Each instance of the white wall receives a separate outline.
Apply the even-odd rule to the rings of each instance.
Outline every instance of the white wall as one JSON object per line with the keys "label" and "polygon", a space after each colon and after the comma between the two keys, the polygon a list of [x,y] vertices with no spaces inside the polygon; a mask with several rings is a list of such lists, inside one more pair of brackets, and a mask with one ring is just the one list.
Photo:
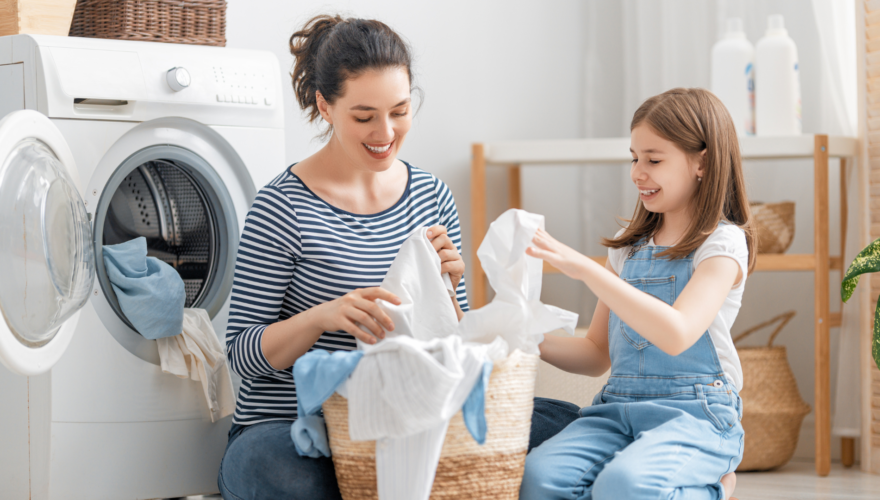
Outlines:
{"label": "white wall", "polygon": [[[289,35],[316,14],[327,13],[382,20],[411,43],[415,57],[416,84],[423,89],[425,98],[400,157],[434,174],[449,185],[455,197],[463,226],[463,254],[470,263],[470,143],[498,139],[580,138],[582,120],[580,99],[583,94],[582,67],[584,61],[583,4],[577,0],[536,2],[524,1],[470,1],[416,2],[400,0],[385,0],[368,2],[340,1],[323,3],[285,0],[229,1],[227,15],[227,46],[267,50],[276,54],[283,69],[291,69],[293,60],[288,50]],[[524,173],[524,208],[548,216],[548,228],[569,244],[580,244],[579,171],[571,166]],[[313,139],[318,130],[307,125],[293,97],[289,78],[284,78],[285,94],[287,162],[293,163],[315,152],[322,144]],[[579,307],[581,286],[557,276],[549,277],[545,301],[571,309]],[[490,222],[503,210],[501,194],[506,193],[505,177],[500,169],[489,172]]]}

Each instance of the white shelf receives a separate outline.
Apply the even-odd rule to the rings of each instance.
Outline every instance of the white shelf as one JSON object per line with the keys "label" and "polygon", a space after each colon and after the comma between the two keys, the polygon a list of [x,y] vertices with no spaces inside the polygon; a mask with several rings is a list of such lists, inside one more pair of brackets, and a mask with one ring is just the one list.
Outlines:
{"label": "white shelf", "polygon": [[[486,163],[492,165],[530,165],[575,163],[582,164],[627,162],[631,160],[629,137],[616,138],[526,141],[504,141],[484,143],[484,151]],[[814,153],[815,135],[807,135],[784,137],[751,137],[739,138],[743,160],[801,158],[813,158]],[[852,137],[836,136],[828,136],[829,157],[855,157],[858,151],[858,140]]]}

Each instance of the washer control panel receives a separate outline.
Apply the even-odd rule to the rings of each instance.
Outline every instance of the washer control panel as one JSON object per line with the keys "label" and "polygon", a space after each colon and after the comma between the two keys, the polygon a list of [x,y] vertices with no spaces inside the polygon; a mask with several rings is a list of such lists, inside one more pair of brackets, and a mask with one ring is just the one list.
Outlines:
{"label": "washer control panel", "polygon": [[269,75],[266,70],[257,66],[248,67],[239,65],[235,66],[219,64],[215,64],[212,69],[214,81],[217,91],[215,97],[217,102],[237,104],[260,105],[271,106],[273,102],[274,87],[270,84]]}

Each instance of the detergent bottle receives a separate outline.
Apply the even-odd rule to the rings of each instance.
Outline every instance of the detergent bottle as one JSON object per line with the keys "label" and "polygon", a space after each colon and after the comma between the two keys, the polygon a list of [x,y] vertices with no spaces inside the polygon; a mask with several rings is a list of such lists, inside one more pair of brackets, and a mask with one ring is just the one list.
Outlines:
{"label": "detergent bottle", "polygon": [[756,100],[756,135],[763,136],[797,135],[802,133],[801,116],[801,103],[797,47],[793,40],[789,37],[781,15],[770,15],[768,19],[768,28],[764,37],[759,40],[756,46],[755,88]]}
{"label": "detergent bottle", "polygon": [[733,120],[738,135],[755,135],[755,102],[754,59],[755,51],[752,45],[746,38],[743,28],[742,19],[732,18],[727,21],[727,34],[713,46],[711,57],[711,90],[725,105]]}

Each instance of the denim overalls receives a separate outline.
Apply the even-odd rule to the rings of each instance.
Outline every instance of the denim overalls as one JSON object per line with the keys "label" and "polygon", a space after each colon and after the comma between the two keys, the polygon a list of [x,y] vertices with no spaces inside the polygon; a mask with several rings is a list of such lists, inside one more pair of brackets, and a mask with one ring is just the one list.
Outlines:
{"label": "denim overalls", "polygon": [[[520,499],[723,499],[723,489],[718,480],[725,474],[734,471],[742,458],[744,433],[741,424],[741,401],[734,387],[725,377],[708,331],[689,349],[677,356],[669,356],[630,328],[612,310],[609,321],[610,378],[591,406],[580,409],[580,417],[528,455]],[[632,249],[619,276],[633,286],[671,305],[692,277],[693,253],[684,259],[672,260],[656,256],[668,248],[640,244]]]}

